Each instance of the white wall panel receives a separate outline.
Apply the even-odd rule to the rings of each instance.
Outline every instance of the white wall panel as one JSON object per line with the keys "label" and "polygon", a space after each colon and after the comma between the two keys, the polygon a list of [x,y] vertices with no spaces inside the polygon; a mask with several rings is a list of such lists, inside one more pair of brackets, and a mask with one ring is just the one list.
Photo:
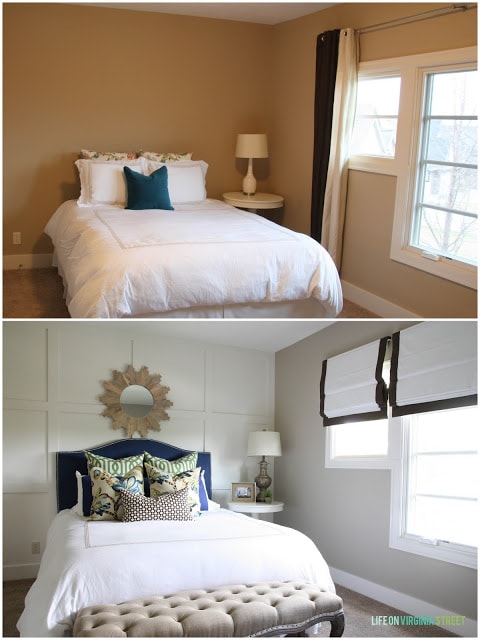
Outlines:
{"label": "white wall panel", "polygon": [[245,415],[261,415],[265,417],[268,413],[269,370],[269,357],[262,353],[254,351],[225,348],[217,348],[213,349],[212,379],[211,396],[209,396],[211,410],[216,412],[235,413]]}
{"label": "white wall panel", "polygon": [[22,323],[22,332],[16,331],[17,323],[3,322],[3,350],[4,354],[3,383],[4,398],[17,399],[33,401],[46,401],[48,388],[47,365],[47,330],[44,324],[34,324],[30,322]]}
{"label": "white wall panel", "polygon": [[24,487],[34,487],[40,485],[45,485],[48,481],[47,459],[45,455],[47,444],[47,434],[48,424],[46,411],[36,410],[30,410],[4,409],[3,416],[3,477],[4,485],[10,489],[20,489]]}
{"label": "white wall panel", "polygon": [[174,408],[178,410],[203,411],[205,407],[205,349],[199,344],[192,342],[188,343],[175,339],[166,340],[153,335],[148,335],[135,338],[133,346],[134,365],[137,369],[144,365],[148,366],[151,373],[159,373],[162,377],[162,384],[171,388],[168,397],[173,403]]}
{"label": "white wall panel", "polygon": [[86,326],[78,322],[74,328],[62,327],[58,334],[58,399],[64,402],[81,402],[89,404],[99,402],[98,398],[104,391],[101,381],[110,379],[113,369],[124,369],[131,361],[131,342],[125,334],[115,331],[97,331],[92,323]]}

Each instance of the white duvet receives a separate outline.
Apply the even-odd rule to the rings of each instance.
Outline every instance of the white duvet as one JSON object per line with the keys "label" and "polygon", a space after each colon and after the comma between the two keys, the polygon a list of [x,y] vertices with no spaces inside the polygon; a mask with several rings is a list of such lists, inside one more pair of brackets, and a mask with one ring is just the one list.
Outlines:
{"label": "white duvet", "polygon": [[47,224],[45,231],[53,241],[57,263],[67,286],[67,302],[71,317],[94,318],[115,318],[158,314],[205,307],[264,304],[313,299],[322,305],[326,317],[336,317],[342,308],[342,296],[339,276],[333,261],[321,245],[308,236],[294,232],[252,213],[240,210],[215,200],[208,200],[198,205],[177,205],[174,211],[158,210],[133,211],[113,206],[79,207],[73,199],[62,204]]}
{"label": "white duvet", "polygon": [[303,534],[295,530],[240,514],[219,509],[205,513],[191,522],[112,522],[86,521],[71,510],[60,511],[52,523],[37,579],[27,596],[24,611],[17,625],[22,637],[63,636],[71,631],[75,612],[88,605],[116,603],[153,595],[166,595],[190,588],[210,588],[224,585],[275,580],[300,579],[315,583],[326,590],[334,592],[334,587],[327,565],[313,542]]}

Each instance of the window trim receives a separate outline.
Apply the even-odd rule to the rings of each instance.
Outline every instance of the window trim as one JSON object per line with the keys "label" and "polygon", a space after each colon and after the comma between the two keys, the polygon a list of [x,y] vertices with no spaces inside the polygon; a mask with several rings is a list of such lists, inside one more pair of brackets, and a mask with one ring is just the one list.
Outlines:
{"label": "window trim", "polygon": [[401,75],[401,84],[396,152],[394,159],[358,155],[350,157],[349,169],[388,175],[397,177],[395,203],[390,253],[390,258],[395,261],[475,290],[477,289],[477,266],[428,253],[410,245],[411,210],[413,202],[421,120],[423,80],[424,74],[436,69],[455,68],[470,68],[477,65],[477,47],[467,47],[465,48],[359,63],[359,77],[384,77],[394,75]]}

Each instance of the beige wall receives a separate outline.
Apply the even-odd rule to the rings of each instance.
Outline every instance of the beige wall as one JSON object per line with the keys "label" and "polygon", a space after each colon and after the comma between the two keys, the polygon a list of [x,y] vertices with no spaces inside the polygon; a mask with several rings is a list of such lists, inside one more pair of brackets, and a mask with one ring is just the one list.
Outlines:
{"label": "beige wall", "polygon": [[[74,162],[81,147],[114,150],[148,148],[159,151],[192,150],[195,158],[206,160],[210,166],[207,180],[208,196],[220,197],[223,191],[239,189],[246,161],[234,160],[235,135],[241,131],[266,131],[269,136],[270,160],[255,162],[259,188],[283,194],[286,199],[283,224],[295,230],[309,234],[313,147],[313,110],[316,36],[323,30],[347,26],[357,28],[441,6],[433,3],[348,3],[275,26],[63,4],[4,4],[4,254],[47,254],[53,249],[42,228],[61,201],[78,196],[79,186]],[[351,171],[345,233],[345,251],[341,275],[343,280],[423,317],[477,316],[476,292],[394,262],[389,259],[395,184],[392,178]],[[361,36],[361,61],[476,44],[476,11],[467,12]],[[22,231],[22,246],[12,245],[12,231]]]}
{"label": "beige wall", "polygon": [[[52,245],[42,231],[46,223],[62,200],[79,197],[79,185],[74,161],[80,148],[119,150],[193,151],[194,158],[208,161],[207,187],[210,197],[219,197],[225,191],[239,189],[247,161],[234,158],[236,133],[252,131],[269,131],[271,27],[227,21],[62,4],[5,4],[4,14],[4,254],[50,253]],[[12,246],[12,231],[22,231],[22,246]],[[266,169],[259,166],[259,178]]]}
{"label": "beige wall", "polygon": [[[276,144],[276,154],[271,160],[270,188],[285,195],[286,201],[284,224],[300,232],[309,233],[313,148],[313,117],[316,38],[322,31],[344,27],[358,28],[429,10],[446,5],[436,3],[347,3],[306,17],[275,26],[273,50],[274,108],[271,130]],[[477,317],[477,292],[392,261],[389,257],[395,198],[395,178],[359,172],[350,172],[349,179],[344,252],[341,276],[343,280],[422,317]],[[477,11],[469,11],[360,36],[360,60],[364,61],[477,45]]]}

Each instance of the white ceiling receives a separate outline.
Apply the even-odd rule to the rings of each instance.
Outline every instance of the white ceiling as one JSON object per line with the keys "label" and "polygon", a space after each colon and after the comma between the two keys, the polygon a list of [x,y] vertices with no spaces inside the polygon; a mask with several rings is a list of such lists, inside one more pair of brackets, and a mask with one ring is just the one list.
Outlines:
{"label": "white ceiling", "polygon": [[141,11],[152,11],[175,14],[258,23],[272,25],[307,15],[330,7],[339,3],[331,2],[327,3],[321,2],[284,2],[272,1],[252,3],[248,2],[181,2],[111,2],[83,3],[108,8],[118,8]]}
{"label": "white ceiling", "polygon": [[[331,325],[335,321],[327,320],[225,320],[173,320],[147,321],[139,320],[133,321],[123,320],[113,323],[116,329],[128,331],[130,334],[147,333],[164,337],[168,337],[260,350],[265,352],[274,353],[295,343]],[[103,321],[95,324],[98,328],[103,327],[107,330],[112,330],[112,324],[108,321]]]}

